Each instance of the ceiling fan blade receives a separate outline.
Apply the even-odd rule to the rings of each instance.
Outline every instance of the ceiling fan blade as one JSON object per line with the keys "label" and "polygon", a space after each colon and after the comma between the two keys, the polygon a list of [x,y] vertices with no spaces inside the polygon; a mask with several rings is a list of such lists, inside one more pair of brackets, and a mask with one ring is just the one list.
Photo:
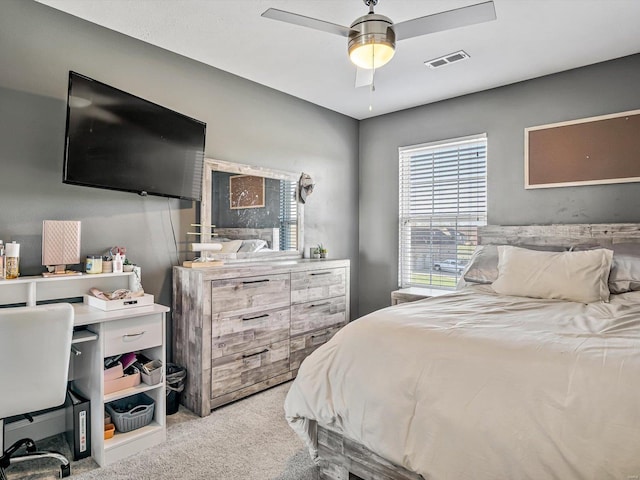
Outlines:
{"label": "ceiling fan blade", "polygon": [[369,86],[373,83],[374,69],[366,69],[358,67],[356,71],[355,88],[366,87],[364,86]]}
{"label": "ceiling fan blade", "polygon": [[263,17],[281,21],[318,30],[339,35],[344,37],[348,37],[351,28],[317,19],[273,8],[268,8],[261,16]]}
{"label": "ceiling fan blade", "polygon": [[398,23],[394,26],[396,37],[399,40],[470,25],[495,20],[496,16],[495,9],[493,1],[486,2],[443,12],[430,15]]}

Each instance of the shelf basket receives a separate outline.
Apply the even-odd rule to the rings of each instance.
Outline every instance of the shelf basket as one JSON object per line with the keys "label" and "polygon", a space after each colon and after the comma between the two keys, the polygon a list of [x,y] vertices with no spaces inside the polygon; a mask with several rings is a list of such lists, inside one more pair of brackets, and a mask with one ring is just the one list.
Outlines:
{"label": "shelf basket", "polygon": [[154,400],[144,393],[140,393],[107,403],[105,407],[112,419],[118,432],[125,433],[143,427],[151,422],[153,418],[155,404]]}

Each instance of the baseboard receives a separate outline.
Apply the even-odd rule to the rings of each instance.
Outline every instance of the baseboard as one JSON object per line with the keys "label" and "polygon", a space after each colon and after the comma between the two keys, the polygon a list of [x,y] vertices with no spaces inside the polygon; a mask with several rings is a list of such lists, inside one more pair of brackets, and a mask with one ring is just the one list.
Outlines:
{"label": "baseboard", "polygon": [[56,409],[33,417],[32,423],[25,419],[9,423],[5,422],[4,429],[4,443],[5,447],[9,446],[16,441],[26,437],[33,439],[35,441],[55,435],[59,434],[65,431],[66,425],[65,408]]}

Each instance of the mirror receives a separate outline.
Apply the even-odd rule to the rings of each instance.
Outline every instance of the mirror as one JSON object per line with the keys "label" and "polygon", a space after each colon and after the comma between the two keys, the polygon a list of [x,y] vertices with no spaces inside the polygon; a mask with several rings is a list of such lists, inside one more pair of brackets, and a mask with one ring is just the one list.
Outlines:
{"label": "mirror", "polygon": [[[299,174],[210,159],[205,159],[204,164],[202,197],[200,217],[201,221],[201,243],[221,243],[223,247],[222,251],[206,253],[209,258],[229,260],[289,258],[298,258],[302,256],[303,242],[303,204],[298,201],[298,186]],[[232,241],[237,240],[233,244],[223,241],[228,239]],[[240,249],[234,252],[236,244]]]}

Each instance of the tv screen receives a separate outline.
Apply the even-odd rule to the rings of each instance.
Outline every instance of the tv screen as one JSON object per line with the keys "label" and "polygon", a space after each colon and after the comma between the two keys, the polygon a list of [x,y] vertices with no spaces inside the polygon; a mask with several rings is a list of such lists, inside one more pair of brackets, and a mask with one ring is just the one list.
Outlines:
{"label": "tv screen", "polygon": [[143,195],[158,195],[199,201],[201,196],[206,124],[194,119],[74,72],[69,73],[65,153],[63,177],[63,183],[133,192]]}

